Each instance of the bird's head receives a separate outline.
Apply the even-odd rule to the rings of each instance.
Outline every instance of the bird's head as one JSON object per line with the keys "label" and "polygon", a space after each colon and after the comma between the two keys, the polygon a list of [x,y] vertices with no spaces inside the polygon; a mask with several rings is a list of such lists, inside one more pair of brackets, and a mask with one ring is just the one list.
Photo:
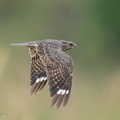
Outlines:
{"label": "bird's head", "polygon": [[62,40],[60,40],[61,44],[61,47],[63,51],[65,51],[71,49],[73,49],[71,48],[78,46],[76,44],[70,41]]}

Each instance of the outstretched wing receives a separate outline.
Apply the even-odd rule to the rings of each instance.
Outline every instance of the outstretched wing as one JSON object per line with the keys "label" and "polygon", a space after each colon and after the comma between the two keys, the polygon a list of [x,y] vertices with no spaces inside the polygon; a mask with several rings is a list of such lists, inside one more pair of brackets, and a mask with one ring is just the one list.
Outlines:
{"label": "outstretched wing", "polygon": [[62,101],[63,102],[63,106],[64,108],[67,103],[70,95],[72,83],[72,70],[73,72],[72,58],[60,49],[56,49],[47,47],[45,47],[45,53],[46,61],[43,61],[47,69],[46,70],[47,76],[49,81],[48,85],[49,83],[49,89],[51,97],[53,97],[51,104],[52,107],[55,103],[57,108],[61,105]]}
{"label": "outstretched wing", "polygon": [[41,90],[42,90],[45,85],[47,81],[47,77],[45,69],[45,66],[44,66],[40,57],[37,53],[36,51],[36,47],[31,47],[30,46],[29,51],[31,57],[30,70],[30,81],[31,79],[30,85],[32,86],[31,89],[31,94],[35,94]]}

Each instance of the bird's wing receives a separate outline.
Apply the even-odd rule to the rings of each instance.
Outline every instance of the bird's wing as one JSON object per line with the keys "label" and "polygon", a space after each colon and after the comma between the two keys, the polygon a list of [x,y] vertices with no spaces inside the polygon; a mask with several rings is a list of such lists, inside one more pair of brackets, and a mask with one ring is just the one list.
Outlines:
{"label": "bird's wing", "polygon": [[43,65],[40,55],[38,55],[36,51],[36,47],[31,47],[30,46],[29,51],[31,57],[30,70],[30,81],[31,79],[30,85],[32,86],[31,89],[31,94],[35,94],[41,90],[42,90],[45,85],[47,81],[47,77],[44,65]]}
{"label": "bird's wing", "polygon": [[60,49],[56,49],[47,47],[45,47],[45,56],[43,56],[43,62],[46,67],[46,71],[49,82],[48,85],[49,83],[49,89],[51,97],[53,97],[51,104],[52,107],[55,103],[57,108],[61,105],[62,101],[63,102],[63,106],[64,108],[67,103],[70,95],[72,83],[72,70],[73,72],[72,58]]}

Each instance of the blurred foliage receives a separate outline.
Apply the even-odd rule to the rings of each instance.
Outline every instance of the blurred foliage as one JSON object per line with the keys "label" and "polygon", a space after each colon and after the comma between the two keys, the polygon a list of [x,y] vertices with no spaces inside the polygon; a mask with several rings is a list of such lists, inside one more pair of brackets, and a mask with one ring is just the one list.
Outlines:
{"label": "blurred foliage", "polygon": [[[28,120],[26,119],[32,120],[36,119],[37,120],[41,119],[46,120],[59,120],[63,119],[74,120],[120,120],[120,61],[120,53],[119,55],[120,47],[120,33],[119,35],[120,27],[120,14],[119,16],[120,6],[119,8],[120,1],[116,0],[90,0],[63,0],[59,1],[55,0],[43,0],[45,1],[37,0],[0,0],[0,113],[7,113],[9,120]],[[53,107],[52,109],[49,104],[51,99],[49,96],[48,88],[47,84],[42,92],[34,96],[30,96],[29,91],[30,91],[29,80],[29,71],[28,73],[29,60],[28,49],[23,47],[8,46],[11,43],[17,43],[37,40],[48,39],[46,38],[57,39],[63,39],[70,40],[76,43],[77,47],[67,52],[69,54],[73,57],[75,65],[74,70],[74,74],[72,91],[71,96],[69,102],[67,106],[64,110],[60,108],[57,110]]]}

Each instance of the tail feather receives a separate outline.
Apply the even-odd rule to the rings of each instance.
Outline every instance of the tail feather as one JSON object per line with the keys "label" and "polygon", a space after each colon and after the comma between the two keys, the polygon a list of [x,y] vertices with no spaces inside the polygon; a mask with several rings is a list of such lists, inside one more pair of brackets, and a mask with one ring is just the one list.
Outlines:
{"label": "tail feather", "polygon": [[24,46],[28,47],[37,46],[36,41],[34,41],[32,42],[21,43],[9,44],[11,45],[20,46]]}

